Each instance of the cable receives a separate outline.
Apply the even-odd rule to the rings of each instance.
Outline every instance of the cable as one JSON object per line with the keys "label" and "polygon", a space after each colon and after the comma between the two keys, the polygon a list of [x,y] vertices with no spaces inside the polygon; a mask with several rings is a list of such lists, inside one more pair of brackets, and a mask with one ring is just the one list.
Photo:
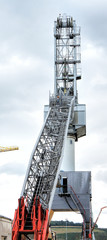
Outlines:
{"label": "cable", "polygon": [[69,203],[66,197],[67,196],[64,197],[68,205],[73,212],[74,210]]}

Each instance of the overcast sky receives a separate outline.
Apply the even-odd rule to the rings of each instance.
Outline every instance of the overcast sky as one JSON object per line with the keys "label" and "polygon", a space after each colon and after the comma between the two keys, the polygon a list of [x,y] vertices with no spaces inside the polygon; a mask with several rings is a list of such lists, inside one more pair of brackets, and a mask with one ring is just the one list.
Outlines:
{"label": "overcast sky", "polygon": [[[43,112],[44,104],[48,104],[49,90],[53,93],[54,77],[54,45],[53,30],[54,22],[59,14],[65,13],[73,17],[81,28],[82,80],[78,82],[79,102],[86,104],[87,112],[87,136],[80,139],[76,144],[76,170],[92,171],[93,212],[95,221],[101,207],[107,206],[107,128],[107,62],[107,0],[100,1],[94,0],[87,1],[85,0],[38,0],[40,1],[32,0],[0,0],[0,146],[18,145],[20,149],[19,151],[0,153],[0,214],[8,217],[13,218],[15,209],[17,206],[17,201],[20,196],[21,191],[26,170],[30,156],[43,122]],[[104,210],[98,222],[99,227],[107,227],[107,210]],[[72,213],[68,217],[72,221]]]}

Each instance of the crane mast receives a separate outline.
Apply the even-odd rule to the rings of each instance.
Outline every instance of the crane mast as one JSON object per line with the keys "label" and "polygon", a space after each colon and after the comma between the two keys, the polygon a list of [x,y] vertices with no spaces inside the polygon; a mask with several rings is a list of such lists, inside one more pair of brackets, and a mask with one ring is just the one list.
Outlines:
{"label": "crane mast", "polygon": [[70,17],[63,16],[59,16],[55,22],[54,29],[55,48],[54,46],[55,53],[54,56],[55,60],[55,64],[54,68],[55,72],[54,87],[54,94],[50,95],[49,102],[49,110],[40,134],[32,152],[24,182],[17,210],[15,211],[15,215],[13,223],[12,240],[16,240],[20,239],[22,234],[29,239],[32,233],[35,240],[46,240],[48,237],[48,219],[56,187],[59,172],[63,157],[64,146],[65,144],[65,140],[68,134],[76,138],[78,134],[74,120],[74,108],[78,105],[77,84],[77,80],[81,78],[80,69],[79,65],[81,61],[80,58],[80,28],[76,27],[76,22]]}
{"label": "crane mast", "polygon": [[66,97],[70,96],[74,96],[75,97],[75,101],[77,101],[77,79],[81,79],[80,68],[81,59],[80,56],[80,29],[76,24],[72,17],[63,16],[62,18],[61,14],[57,19],[54,24],[54,50],[55,68],[55,72],[54,77],[55,75],[54,84],[54,91],[55,95],[66,95]]}

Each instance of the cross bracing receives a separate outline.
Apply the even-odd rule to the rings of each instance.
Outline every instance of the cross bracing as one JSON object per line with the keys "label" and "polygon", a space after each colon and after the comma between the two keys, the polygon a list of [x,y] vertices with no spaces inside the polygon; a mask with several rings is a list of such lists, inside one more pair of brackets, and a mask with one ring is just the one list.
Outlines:
{"label": "cross bracing", "polygon": [[58,16],[57,21],[56,20],[54,29],[55,47],[55,52],[54,56],[55,60],[55,88],[54,86],[55,95],[63,94],[70,95],[77,97],[76,83],[76,79],[77,80],[81,78],[81,74],[79,64],[81,63],[80,44],[80,28],[76,26],[76,24],[71,17],[66,17]]}
{"label": "cross bracing", "polygon": [[46,120],[43,128],[40,135],[31,157],[30,162],[21,194],[26,198],[27,196],[28,208],[28,212],[30,209],[35,195],[39,197],[41,202],[44,209],[50,208],[50,204],[53,193],[55,190],[54,184],[56,183],[58,173],[59,173],[61,161],[63,154],[63,150],[65,138],[66,138],[68,129],[69,123],[73,117],[73,110],[74,98],[68,98],[62,97],[61,101],[56,98],[51,98],[50,103],[50,109]]}

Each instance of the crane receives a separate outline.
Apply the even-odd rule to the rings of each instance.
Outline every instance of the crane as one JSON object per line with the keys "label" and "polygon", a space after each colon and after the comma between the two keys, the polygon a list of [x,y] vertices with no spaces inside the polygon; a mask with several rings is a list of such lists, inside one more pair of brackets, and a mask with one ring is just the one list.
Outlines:
{"label": "crane", "polygon": [[55,191],[61,164],[62,162],[65,143],[68,134],[73,137],[77,140],[79,136],[85,135],[85,128],[81,127],[81,134],[79,127],[77,128],[75,123],[74,114],[74,108],[78,105],[77,82],[81,77],[79,65],[81,62],[79,51],[80,45],[80,31],[72,17],[63,16],[59,15],[59,16],[55,22],[54,30],[55,50],[55,57],[54,61],[55,66],[54,93],[49,96],[49,110],[37,141],[32,152],[21,193],[20,197],[18,201],[18,207],[15,212],[12,229],[12,240],[20,240],[24,235],[24,238],[38,240],[47,240],[49,231],[49,217],[51,210],[52,203]]}
{"label": "crane", "polygon": [[92,225],[91,233],[93,231],[95,227],[100,216],[103,209],[107,208],[107,206],[105,206],[101,208],[96,220],[93,226]]}
{"label": "crane", "polygon": [[16,145],[16,147],[14,146],[6,147],[0,146],[0,152],[4,152],[16,150],[20,150],[19,149]]}

